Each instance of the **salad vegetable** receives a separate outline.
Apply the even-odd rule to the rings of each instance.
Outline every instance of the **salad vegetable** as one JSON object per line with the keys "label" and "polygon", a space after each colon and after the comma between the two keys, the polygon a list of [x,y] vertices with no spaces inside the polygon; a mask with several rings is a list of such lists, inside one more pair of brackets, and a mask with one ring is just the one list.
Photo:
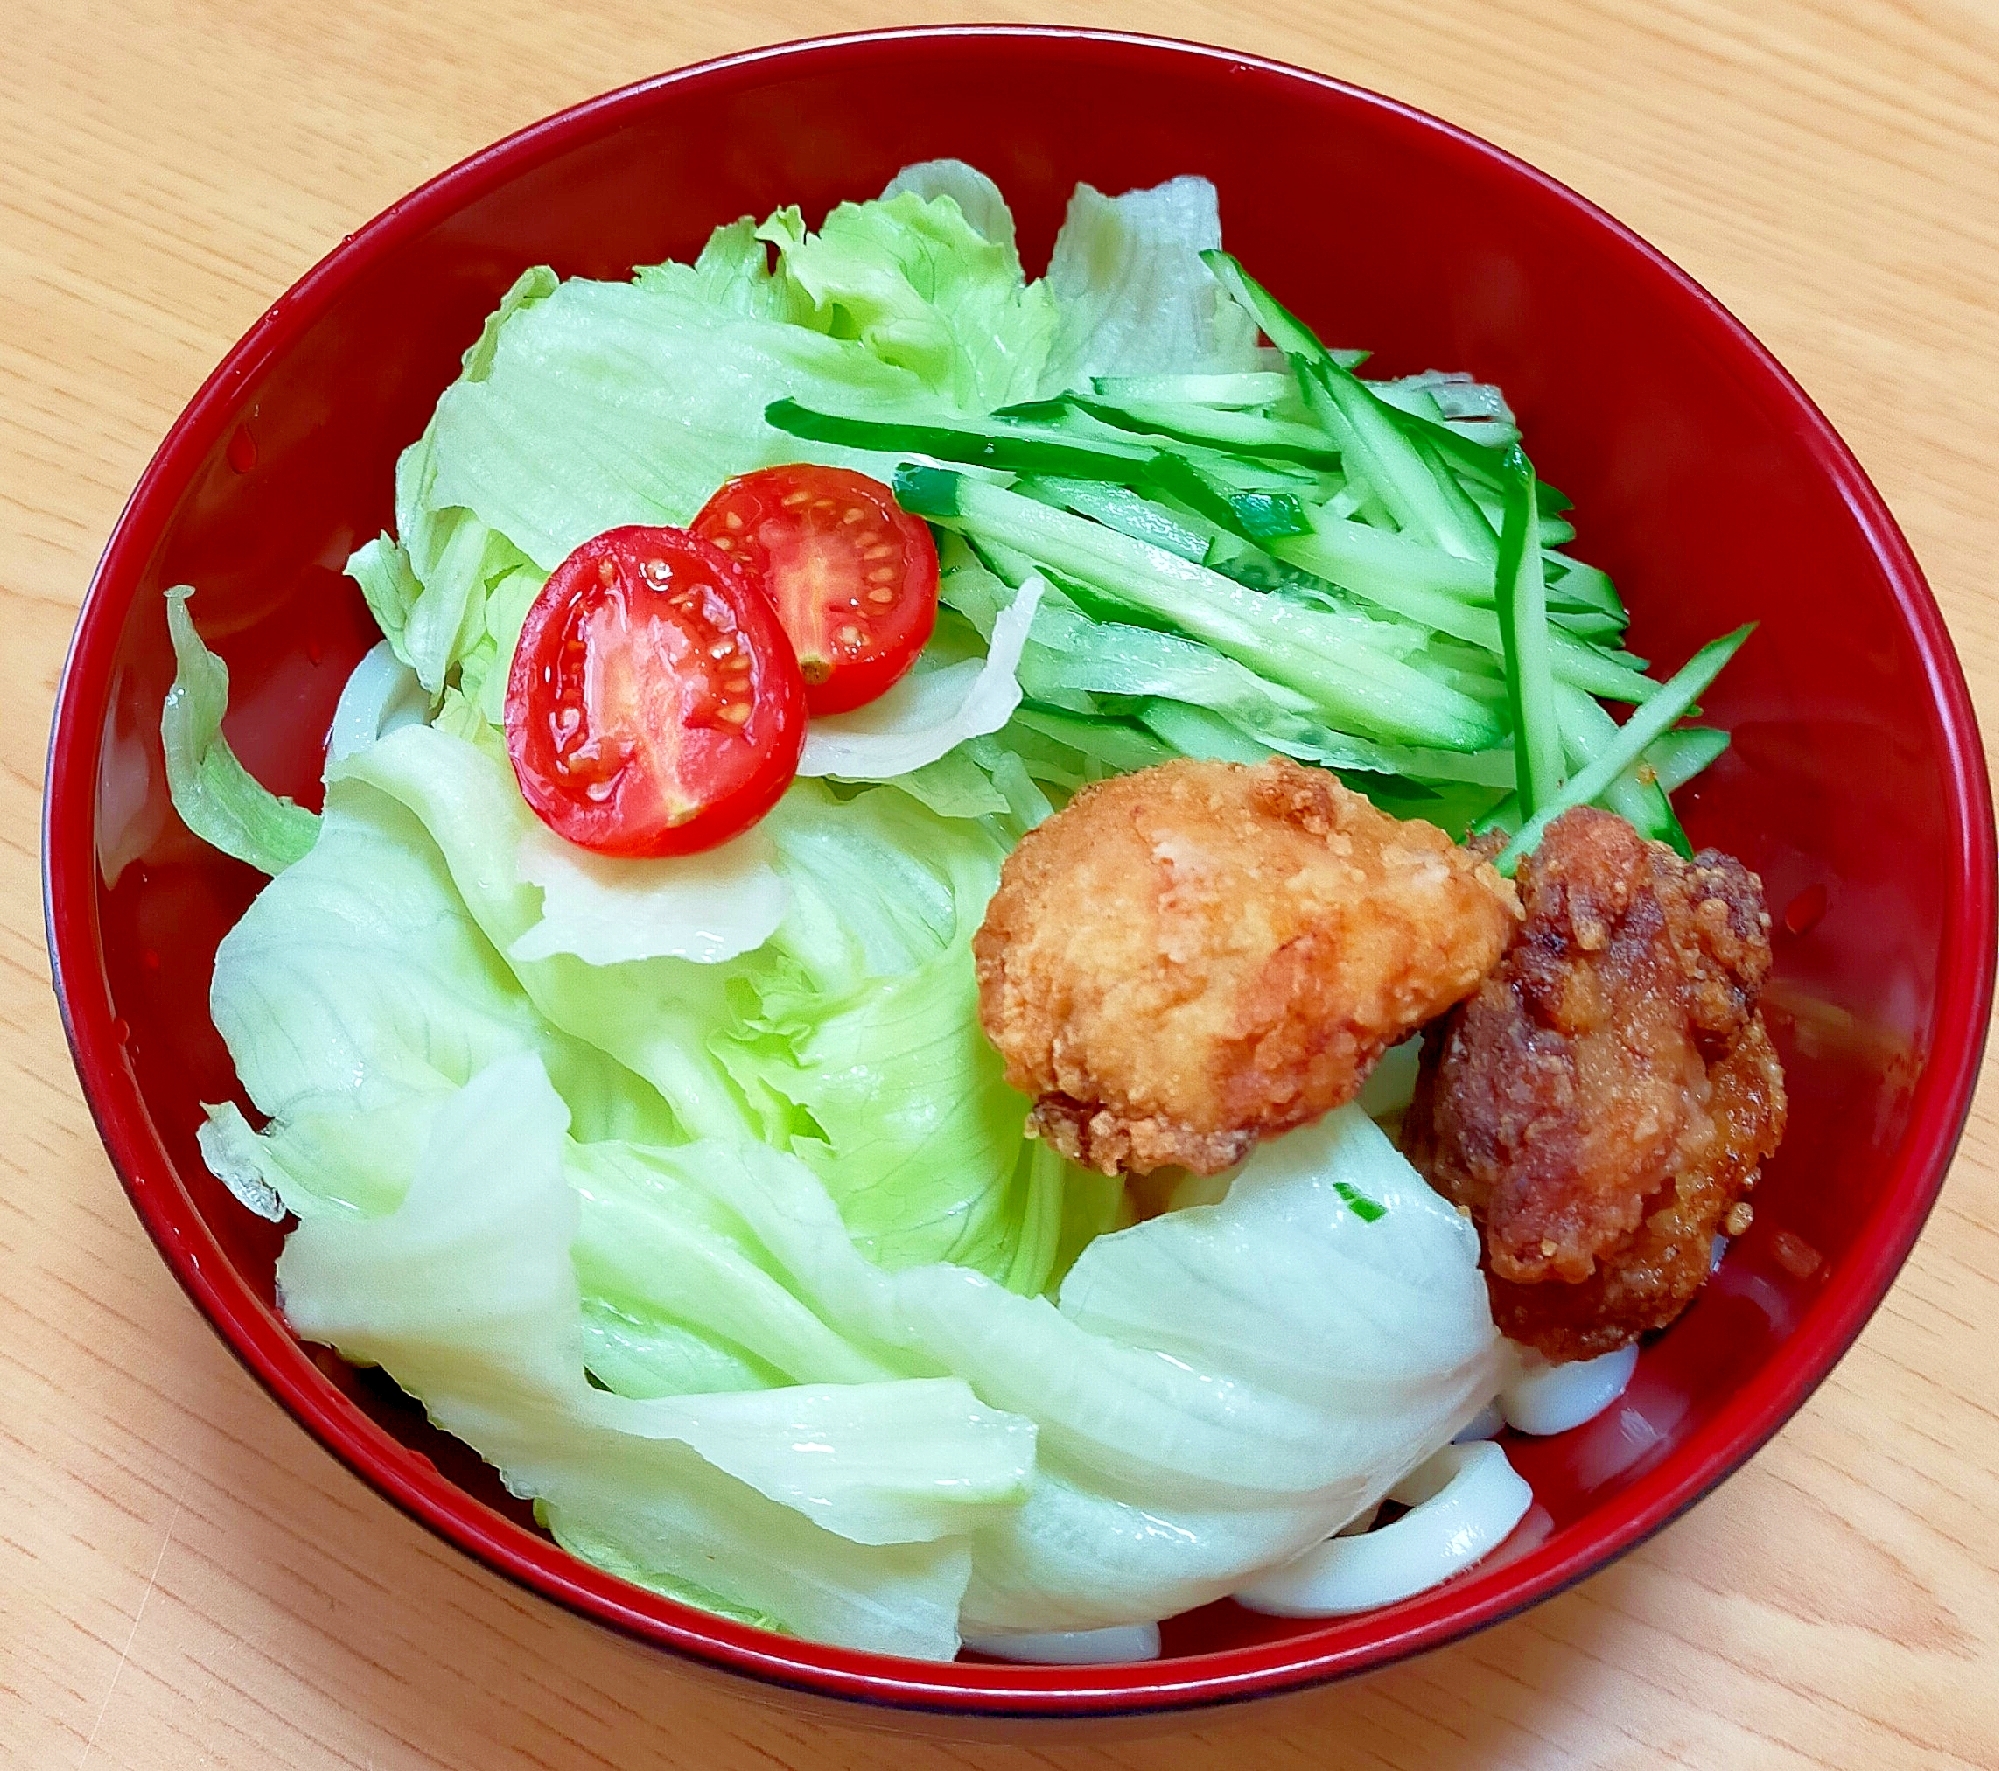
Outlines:
{"label": "salad vegetable", "polygon": [[[1044,279],[1026,278],[1001,193],[969,166],[937,161],[809,227],[795,208],[719,228],[697,257],[607,283],[528,269],[505,296],[394,473],[396,525],[348,563],[385,637],[349,680],[328,746],[323,814],[275,798],[241,769],[221,731],[228,673],[197,635],[184,587],[167,604],[180,671],[161,723],[175,805],[194,832],[274,877],[219,948],[211,1004],[246,1098],[209,1107],[202,1152],[248,1209],[295,1219],[277,1275],[292,1327],[383,1369],[499,1469],[574,1553],[672,1596],[766,1626],[896,1654],[1087,1652],[1254,1583],[1273,1607],[1395,1588],[1387,1550],[1354,1563],[1314,1550],[1393,1491],[1422,1512],[1417,1584],[1446,1575],[1509,1529],[1520,1486],[1485,1454],[1437,1456],[1507,1379],[1469,1224],[1427,1187],[1358,1104],[1261,1145],[1235,1174],[1148,1200],[1024,1134],[1027,1107],[979,1030],[971,943],[1013,844],[1085,784],[1178,757],[1316,762],[1398,814],[1505,832],[1517,858],[1565,806],[1597,801],[1682,844],[1667,794],[1720,753],[1722,733],[1674,728],[1743,636],[1717,641],[1664,684],[1622,646],[1627,617],[1607,576],[1568,555],[1567,500],[1535,478],[1502,395],[1459,374],[1361,380],[1362,353],[1331,350],[1222,252],[1214,187],[1194,177],[1113,198],[1079,187]],[[1365,1108],[1397,1112],[1412,1080],[1406,1051],[1378,1071]]]}
{"label": "salad vegetable", "polygon": [[696,514],[690,529],[733,558],[772,597],[804,677],[807,709],[814,715],[845,713],[875,699],[910,668],[935,626],[938,569],[936,551],[927,527],[903,511],[882,483],[850,470],[800,465],[762,470],[727,481]]}
{"label": "salad vegetable", "polygon": [[806,690],[799,662],[768,598],[721,549],[684,530],[636,525],[613,529],[576,549],[549,578],[526,614],[510,665],[505,704],[507,746],[522,793],[541,821],[566,841],[601,854],[639,857],[690,853],[734,837],[771,808],[793,775],[804,740]]}

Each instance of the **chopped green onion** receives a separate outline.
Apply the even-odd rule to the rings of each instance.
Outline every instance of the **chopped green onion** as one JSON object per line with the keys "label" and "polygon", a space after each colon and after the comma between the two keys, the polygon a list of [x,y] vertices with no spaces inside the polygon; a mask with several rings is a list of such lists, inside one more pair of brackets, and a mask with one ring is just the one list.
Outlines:
{"label": "chopped green onion", "polygon": [[1374,1222],[1385,1216],[1387,1209],[1384,1205],[1362,1194],[1349,1183],[1336,1180],[1333,1184],[1335,1191],[1346,1204],[1355,1216],[1366,1222]]}

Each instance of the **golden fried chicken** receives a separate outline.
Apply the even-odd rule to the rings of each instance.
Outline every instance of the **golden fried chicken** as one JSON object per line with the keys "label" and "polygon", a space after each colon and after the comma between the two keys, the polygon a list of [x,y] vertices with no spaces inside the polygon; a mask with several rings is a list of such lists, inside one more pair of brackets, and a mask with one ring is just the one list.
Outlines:
{"label": "golden fried chicken", "polygon": [[1519,913],[1512,886],[1432,825],[1390,818],[1326,772],[1279,759],[1255,766],[1179,760],[1093,785],[1024,838],[1008,861],[975,943],[981,1020],[1015,1087],[1037,1098],[1030,1125],[1073,1159],[1108,1172],[1144,1173],[1169,1164],[1212,1174],[1241,1159],[1258,1137],[1300,1125],[1351,1099],[1381,1053],[1470,992],[1496,960]]}
{"label": "golden fried chicken", "polygon": [[1756,1003],[1771,964],[1768,917],[1757,877],[1734,858],[1709,850],[1687,862],[1612,814],[1584,807],[1561,816],[1516,875],[1525,916],[1498,970],[1426,1038],[1423,1067],[1403,1131],[1406,1152],[1434,1186],[1481,1223],[1490,1297],[1501,1331],[1559,1361],[1600,1355],[1675,1319],[1707,1277],[1716,1231],[1746,1227],[1745,1195],[1782,1136],[1787,1108],[1782,1072]]}

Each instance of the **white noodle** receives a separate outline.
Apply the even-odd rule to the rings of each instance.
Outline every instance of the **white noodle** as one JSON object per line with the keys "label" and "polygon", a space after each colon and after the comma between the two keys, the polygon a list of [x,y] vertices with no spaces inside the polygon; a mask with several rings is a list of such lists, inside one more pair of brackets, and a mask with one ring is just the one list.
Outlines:
{"label": "white noodle", "polygon": [[1518,1374],[1500,1391],[1499,1405],[1508,1424],[1525,1433],[1541,1436],[1564,1432],[1595,1417],[1624,1394],[1637,1363],[1638,1349],[1635,1343],[1588,1361],[1552,1365],[1535,1353],[1521,1349]]}
{"label": "white noodle", "polygon": [[1507,1424],[1496,1396],[1454,1436],[1453,1443],[1466,1443],[1495,1439]]}
{"label": "white noodle", "polygon": [[1529,1509],[1533,1493],[1495,1443],[1479,1442],[1445,1446],[1390,1490],[1390,1498],[1408,1504],[1411,1510],[1391,1523],[1359,1536],[1331,1538],[1235,1594],[1238,1604],[1277,1616],[1310,1617],[1347,1615],[1408,1598],[1471,1566],[1500,1544]]}
{"label": "white noodle", "polygon": [[1108,1664],[1158,1659],[1161,1650],[1159,1624],[1154,1622],[1068,1632],[975,1635],[962,1638],[965,1648],[999,1659],[1062,1665]]}

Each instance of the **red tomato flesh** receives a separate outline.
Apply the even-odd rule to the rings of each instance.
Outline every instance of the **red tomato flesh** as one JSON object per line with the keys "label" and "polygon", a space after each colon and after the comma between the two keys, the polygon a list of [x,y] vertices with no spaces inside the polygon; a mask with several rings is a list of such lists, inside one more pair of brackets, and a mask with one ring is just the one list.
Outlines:
{"label": "red tomato flesh", "polygon": [[609,531],[583,544],[555,570],[527,615],[510,671],[505,706],[506,742],[523,795],[541,820],[565,839],[602,854],[631,857],[685,854],[716,846],[749,826],[775,803],[795,774],[806,728],[804,685],[789,643],[768,601],[726,554],[681,529],[633,526]]}
{"label": "red tomato flesh", "polygon": [[769,596],[800,663],[809,711],[816,715],[847,711],[876,699],[908,670],[934,630],[939,564],[927,525],[899,508],[889,487],[862,474],[838,468],[798,464],[761,470],[725,482],[698,514],[690,527],[738,562]]}

